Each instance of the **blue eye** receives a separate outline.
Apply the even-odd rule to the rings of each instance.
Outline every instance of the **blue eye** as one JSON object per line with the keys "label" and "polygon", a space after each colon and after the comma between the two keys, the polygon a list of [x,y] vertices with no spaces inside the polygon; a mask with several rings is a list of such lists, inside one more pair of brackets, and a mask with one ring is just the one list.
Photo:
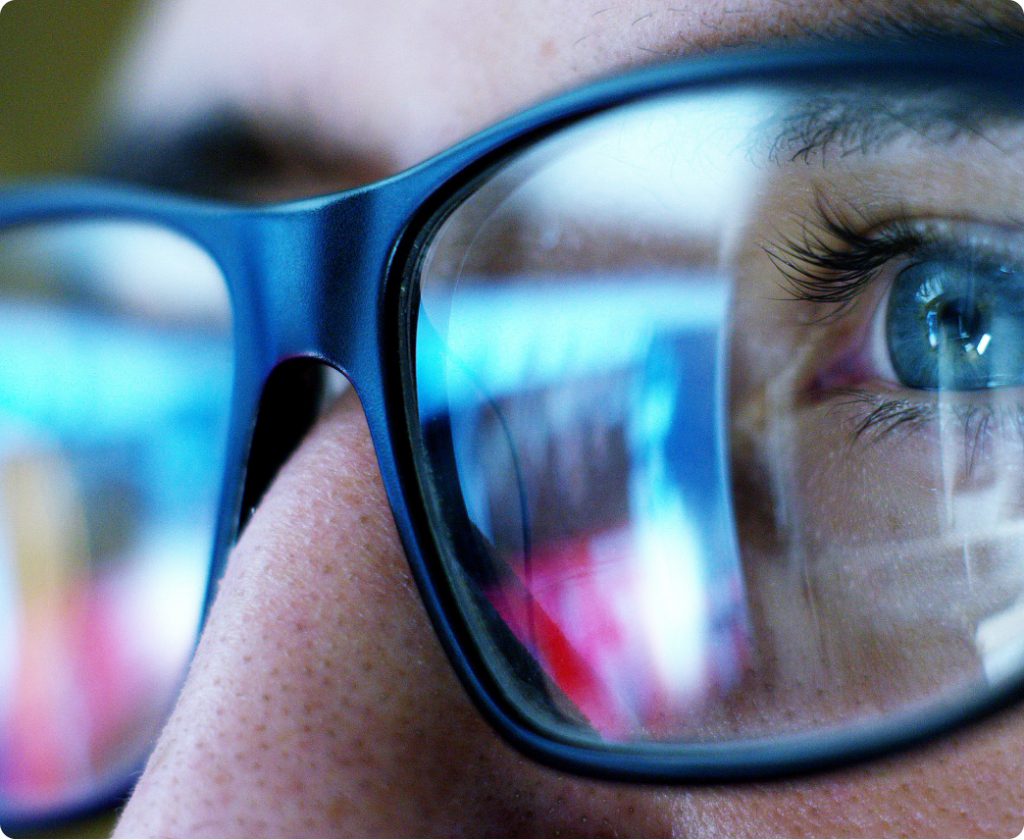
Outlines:
{"label": "blue eye", "polygon": [[959,262],[954,259],[930,259],[905,268],[894,281],[886,313],[885,330],[891,363],[901,384],[916,389],[964,391],[1024,384],[1024,275],[997,262]]}

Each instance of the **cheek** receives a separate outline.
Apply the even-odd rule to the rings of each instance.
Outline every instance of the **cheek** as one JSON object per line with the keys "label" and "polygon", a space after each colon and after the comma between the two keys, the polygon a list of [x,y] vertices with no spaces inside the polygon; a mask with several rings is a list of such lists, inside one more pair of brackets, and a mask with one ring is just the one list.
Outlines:
{"label": "cheek", "polygon": [[964,691],[998,676],[1020,645],[999,630],[1018,615],[1024,592],[1020,519],[1021,479],[1019,442],[1014,455],[994,444],[967,466],[962,432],[956,442],[926,430],[855,439],[844,408],[829,405],[790,409],[764,421],[757,436],[736,437],[733,464],[738,515],[748,589],[765,680],[771,684],[782,714],[799,716],[814,708],[830,720],[878,714],[880,710],[903,709],[947,691]]}
{"label": "cheek", "polygon": [[701,812],[716,823],[724,836],[997,837],[1016,837],[1024,827],[1024,715],[1018,712],[942,742],[941,746],[921,750],[896,760],[868,764],[853,770],[802,781],[743,788],[708,797]]}

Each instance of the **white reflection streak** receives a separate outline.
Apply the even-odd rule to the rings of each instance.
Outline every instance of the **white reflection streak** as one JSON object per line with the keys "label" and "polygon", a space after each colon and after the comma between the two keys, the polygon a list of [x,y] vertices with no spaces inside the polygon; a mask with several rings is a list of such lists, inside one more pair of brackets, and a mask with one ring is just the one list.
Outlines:
{"label": "white reflection streak", "polygon": [[986,678],[991,685],[1016,677],[1024,666],[1024,595],[1008,608],[980,621],[975,637],[975,641],[982,663]]}
{"label": "white reflection streak", "polygon": [[[1024,518],[1008,516],[1009,512],[1019,509],[1022,455],[1020,436],[994,433],[986,411],[1002,418],[1017,417],[1020,408],[1011,396],[996,388],[990,392],[991,403],[971,414],[969,406],[959,405],[955,391],[940,389],[937,398],[941,474],[945,529],[940,539],[948,551],[961,548],[964,593],[956,592],[956,580],[941,578],[931,584],[944,586],[947,604],[955,604],[958,598],[971,598],[960,611],[968,615],[974,637],[974,644],[987,679],[993,683],[1010,676],[1024,665],[1024,568],[1020,552],[1024,541]],[[1018,543],[998,553],[999,568],[986,568],[983,582],[978,580],[974,556],[983,545],[997,546],[1014,537]],[[973,601],[992,598],[996,587],[1004,596],[1004,603],[1018,593],[1017,600],[990,615],[969,615],[978,610]],[[922,562],[934,561],[943,549],[930,539],[914,551]],[[939,353],[939,383],[955,382],[952,362]],[[1022,432],[1019,419],[1015,430]]]}
{"label": "white reflection streak", "polygon": [[639,519],[637,556],[640,614],[633,618],[645,627],[645,639],[650,647],[655,673],[676,701],[702,695],[706,687],[705,663],[708,657],[709,629],[706,589],[701,572],[703,561],[690,518],[678,493],[666,493],[647,514]]}
{"label": "white reflection streak", "polygon": [[[1024,540],[1006,553],[1007,566],[1016,567],[1018,598],[1006,608],[980,620],[975,633],[975,645],[981,659],[986,679],[993,684],[1014,676],[1024,667],[1024,559],[1021,554]],[[991,488],[974,494],[975,508],[991,517],[990,521],[981,523],[988,530],[1004,522],[1007,511],[1018,509],[1020,504],[1021,477],[1024,472],[1024,428],[1021,424],[1021,407],[1016,397],[1001,388],[994,392],[994,409],[1001,417],[1016,417],[1016,437],[1006,434],[991,434],[991,443],[994,448],[991,463],[997,465],[996,480]],[[1024,533],[1021,517],[1010,521]],[[971,517],[976,525],[979,517]],[[989,441],[982,441],[980,446],[985,446]]]}
{"label": "white reflection streak", "polygon": [[93,285],[103,287],[103,292],[129,310],[165,317],[210,318],[221,324],[231,313],[226,284],[214,260],[196,244],[172,231],[159,226],[142,223],[99,221],[40,228],[34,258],[46,265],[48,260],[66,269],[70,265]]}
{"label": "white reflection streak", "polygon": [[[903,540],[888,539],[882,544],[870,542],[822,554],[818,558],[821,563],[842,570],[851,585],[888,593],[907,584],[912,585],[911,598],[878,598],[873,604],[875,620],[917,627],[923,623],[952,627],[962,634],[966,621],[971,633],[1008,609],[1012,611],[1014,601],[1024,597],[1024,570],[1019,558],[1024,541],[1024,517],[993,517],[991,521],[980,521],[977,513],[991,507],[991,494],[977,494],[972,500],[972,509],[961,517],[965,523],[974,520],[973,530],[944,531],[935,535]],[[965,601],[962,590],[964,577],[954,564],[945,569],[941,562],[943,557],[954,559],[969,544],[977,566],[981,557],[984,561],[982,572],[975,569],[973,601]],[[982,658],[993,651],[978,649]]]}
{"label": "white reflection streak", "polygon": [[633,229],[715,239],[745,220],[745,204],[755,195],[756,171],[747,159],[751,128],[778,110],[781,97],[768,97],[762,91],[728,96],[677,97],[673,100],[657,99],[643,107],[630,110],[628,120],[617,114],[594,122],[590,135],[573,135],[571,153],[560,156],[537,177],[524,185],[520,195],[534,211],[552,213],[565,220],[583,216],[589,223],[601,222]]}
{"label": "white reflection streak", "polygon": [[[18,667],[18,648],[17,629],[20,619],[20,610],[15,594],[12,570],[13,562],[11,556],[6,532],[4,528],[0,533],[0,728],[4,724],[13,695],[14,685],[14,676]],[[6,520],[6,513],[0,509],[0,524]]]}
{"label": "white reflection streak", "polygon": [[183,526],[148,533],[138,544],[139,555],[130,566],[130,572],[114,582],[118,590],[117,603],[121,605],[124,639],[131,639],[136,663],[163,688],[173,685],[185,663],[198,630],[208,554],[209,528],[190,530]]}
{"label": "white reflection streak", "polygon": [[938,417],[942,498],[945,527],[951,531],[956,531],[956,520],[954,500],[956,472],[961,450],[952,439],[956,434],[958,422],[952,406],[948,402],[948,392],[942,387],[943,383],[955,381],[955,372],[946,355],[940,351],[937,358],[939,389],[937,393],[937,407]]}
{"label": "white reflection streak", "polygon": [[962,552],[963,556],[963,562],[967,586],[969,592],[973,592],[974,585],[973,576],[972,561],[970,551],[966,537],[963,542]]}
{"label": "white reflection streak", "polygon": [[802,521],[803,512],[793,507],[804,495],[795,465],[799,463],[799,453],[803,445],[792,397],[797,392],[796,379],[806,367],[808,357],[815,349],[811,343],[796,349],[789,366],[766,384],[767,422],[762,461],[770,465],[769,478],[775,529],[785,540],[788,575],[798,578],[799,587],[791,587],[791,591],[800,593],[805,598],[813,627],[813,638],[809,638],[798,621],[779,628],[779,632],[796,633],[787,644],[778,645],[778,657],[793,659],[781,671],[788,673],[799,673],[802,668],[801,660],[807,644],[813,644],[821,662],[827,666],[831,663],[828,641],[821,618],[817,591],[811,578],[808,563],[809,551]]}
{"label": "white reflection streak", "polygon": [[639,614],[631,618],[641,629],[642,644],[649,651],[658,687],[666,689],[675,703],[703,693],[706,681],[705,668],[709,647],[708,592],[703,572],[706,562],[684,501],[671,479],[665,453],[665,441],[669,440],[676,399],[674,382],[661,381],[646,389],[642,399],[636,400],[630,429],[631,447],[637,464],[630,486],[631,519],[637,527],[635,560]]}

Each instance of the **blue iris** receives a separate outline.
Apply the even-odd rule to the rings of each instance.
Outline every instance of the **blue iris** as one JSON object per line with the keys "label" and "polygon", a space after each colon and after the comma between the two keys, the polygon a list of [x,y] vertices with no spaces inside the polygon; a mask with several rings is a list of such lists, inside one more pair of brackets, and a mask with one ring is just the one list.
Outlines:
{"label": "blue iris", "polygon": [[890,294],[885,326],[891,362],[901,385],[918,389],[964,391],[1024,384],[1024,274],[997,262],[959,262],[954,259],[930,259],[915,264],[903,270],[896,279]]}

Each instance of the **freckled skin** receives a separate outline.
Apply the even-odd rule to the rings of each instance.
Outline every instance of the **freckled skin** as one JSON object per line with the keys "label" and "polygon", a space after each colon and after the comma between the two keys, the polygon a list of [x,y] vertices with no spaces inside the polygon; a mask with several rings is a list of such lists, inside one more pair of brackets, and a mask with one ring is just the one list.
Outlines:
{"label": "freckled skin", "polygon": [[[574,781],[528,763],[493,736],[458,686],[429,627],[394,532],[358,405],[347,399],[317,429],[281,475],[271,495],[238,546],[179,705],[119,828],[134,835],[403,834],[435,830],[460,835],[493,834],[612,833],[621,811],[637,793],[631,788]],[[663,835],[672,829],[663,816],[651,814],[632,828],[642,834]]]}
{"label": "freckled skin", "polygon": [[[360,406],[350,394],[323,417],[275,481],[230,558],[206,631],[176,709],[118,826],[119,836],[495,836],[1014,836],[1024,824],[1024,714],[1016,712],[924,751],[840,773],[783,783],[712,788],[653,787],[589,782],[539,767],[508,747],[481,721],[450,670],[418,598],[388,510]],[[328,150],[336,140],[374,148],[395,167],[410,164],[501,115],[564,86],[637,61],[638,45],[661,51],[709,48],[737,37],[850,13],[847,4],[753,1],[736,4],[682,0],[669,4],[523,1],[516,4],[430,3],[292,4],[260,23],[257,4],[213,6],[184,0],[155,18],[130,66],[136,87],[124,106],[128,117],[146,123],[164,108],[169,119],[211,102],[236,102],[240,114],[295,123]]]}

